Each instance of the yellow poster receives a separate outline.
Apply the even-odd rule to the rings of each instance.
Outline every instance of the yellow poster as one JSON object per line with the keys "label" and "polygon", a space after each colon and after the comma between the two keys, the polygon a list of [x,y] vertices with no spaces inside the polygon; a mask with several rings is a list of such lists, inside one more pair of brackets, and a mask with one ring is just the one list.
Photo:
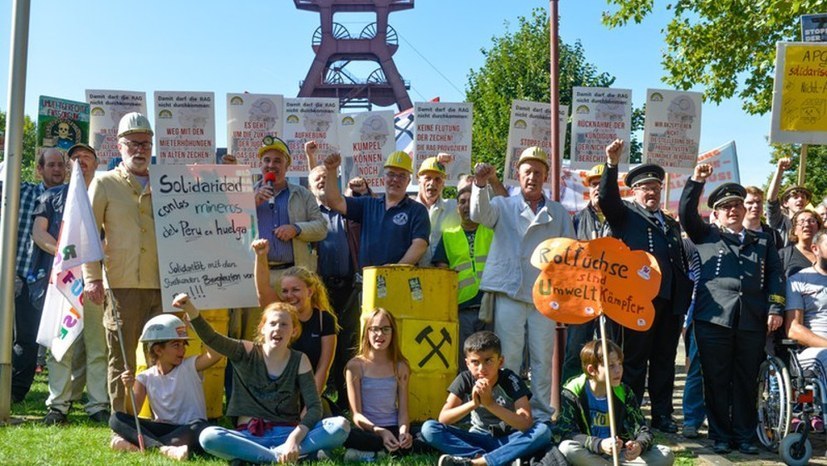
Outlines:
{"label": "yellow poster", "polygon": [[780,128],[783,131],[827,131],[827,44],[817,43],[810,44],[786,44],[784,57],[783,84],[780,89],[781,97]]}

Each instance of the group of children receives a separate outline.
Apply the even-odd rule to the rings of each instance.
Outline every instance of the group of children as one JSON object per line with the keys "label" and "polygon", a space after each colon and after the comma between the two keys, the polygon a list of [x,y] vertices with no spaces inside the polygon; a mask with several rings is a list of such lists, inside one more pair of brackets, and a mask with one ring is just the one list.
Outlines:
{"label": "group of children", "polygon": [[[323,417],[318,384],[308,356],[292,347],[303,331],[299,312],[292,303],[276,302],[264,307],[255,341],[239,340],[220,335],[199,314],[188,295],[177,295],[172,305],[184,311],[193,329],[210,349],[198,356],[184,358],[188,337],[186,324],[172,314],[155,317],[146,324],[142,337],[151,367],[136,376],[126,371],[121,378],[140,405],[148,395],[154,420],[140,419],[140,435],[134,417],[119,412],[112,416],[113,449],[135,451],[140,443],[175,459],[185,459],[193,452],[204,452],[227,460],[253,463],[294,462],[344,445],[346,461],[373,460],[385,455],[436,449],[440,452],[439,465],[501,465],[532,456],[535,464],[609,465],[613,446],[620,454],[621,464],[672,464],[674,458],[668,448],[655,445],[631,390],[620,382],[622,373],[622,350],[608,341],[608,374],[604,368],[604,356],[599,341],[590,342],[581,351],[583,374],[567,382],[561,397],[561,413],[555,425],[533,420],[529,400],[532,394],[520,376],[505,368],[498,336],[486,330],[469,336],[463,346],[467,368],[452,383],[438,419],[424,422],[418,435],[412,432],[408,412],[408,382],[412,371],[401,352],[398,327],[392,313],[378,307],[364,321],[358,354],[346,365],[346,380],[352,423],[340,416]],[[199,372],[216,363],[222,354],[233,363],[233,388],[225,414],[235,421],[235,429],[207,425]],[[607,405],[613,403],[618,438],[611,438]],[[611,381],[612,396],[607,396],[606,377]],[[456,426],[470,418],[469,430]]]}

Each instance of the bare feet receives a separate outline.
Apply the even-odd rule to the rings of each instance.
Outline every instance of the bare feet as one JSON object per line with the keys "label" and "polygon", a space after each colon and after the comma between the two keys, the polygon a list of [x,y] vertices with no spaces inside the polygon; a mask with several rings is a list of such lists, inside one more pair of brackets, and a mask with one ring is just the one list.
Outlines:
{"label": "bare feet", "polygon": [[110,443],[110,448],[116,451],[121,451],[130,452],[139,451],[139,447],[131,443],[119,435],[113,433]]}
{"label": "bare feet", "polygon": [[189,453],[188,448],[185,444],[181,446],[163,446],[159,448],[160,453],[166,456],[171,459],[181,461],[187,460]]}

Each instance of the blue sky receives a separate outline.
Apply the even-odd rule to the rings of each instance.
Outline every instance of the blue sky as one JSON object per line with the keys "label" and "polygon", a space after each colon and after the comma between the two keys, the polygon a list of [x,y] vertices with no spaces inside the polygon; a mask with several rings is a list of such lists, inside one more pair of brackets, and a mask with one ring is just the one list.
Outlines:
{"label": "blue sky", "polygon": [[[181,91],[211,91],[216,93],[217,144],[225,145],[223,96],[229,92],[278,93],[294,97],[312,61],[311,36],[320,23],[316,13],[297,10],[292,1],[145,0],[140,3],[105,0],[64,1],[32,0],[26,94],[26,114],[36,116],[38,95],[46,95],[83,101],[86,89],[144,90],[151,101],[154,90]],[[390,23],[402,37],[395,61],[404,78],[412,82],[411,99],[419,102],[439,95],[443,101],[463,101],[468,71],[484,63],[480,49],[491,46],[491,37],[503,34],[507,23],[514,29],[518,16],[527,16],[534,7],[549,7],[546,0],[417,0],[415,9],[391,14]],[[582,41],[588,60],[617,78],[615,87],[632,89],[634,106],[641,106],[647,88],[665,88],[660,60],[664,46],[661,31],[670,17],[662,10],[640,24],[610,31],[600,23],[601,12],[607,8],[604,1],[560,1],[561,37],[564,42]],[[747,116],[738,101],[726,101],[719,106],[703,105],[701,150],[712,149],[731,140],[736,140],[742,184],[764,184],[770,171],[768,143],[769,116]],[[12,1],[0,0],[0,52],[7,55],[0,61],[0,110],[8,109],[9,49]],[[355,35],[369,22],[361,15],[336,17]],[[365,78],[373,66],[363,69]]]}

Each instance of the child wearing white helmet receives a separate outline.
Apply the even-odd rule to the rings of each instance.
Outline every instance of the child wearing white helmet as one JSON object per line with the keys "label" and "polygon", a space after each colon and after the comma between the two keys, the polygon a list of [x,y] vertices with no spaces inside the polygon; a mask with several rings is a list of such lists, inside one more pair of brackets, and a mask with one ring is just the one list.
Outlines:
{"label": "child wearing white helmet", "polygon": [[[206,407],[200,372],[217,363],[222,357],[209,349],[201,355],[184,358],[189,338],[187,331],[187,325],[174,314],[162,314],[151,319],[145,324],[140,340],[144,345],[149,368],[136,376],[130,371],[122,372],[121,379],[127,390],[131,389],[137,406],[142,406],[147,395],[153,415],[153,421],[143,419],[139,420],[145,448],[156,448],[167,457],[177,460],[186,460],[192,451],[202,452],[198,440],[200,432],[208,425],[206,421]],[[110,426],[114,433],[111,443],[113,449],[121,451],[137,451],[139,442],[134,415],[115,411],[110,419]]]}

